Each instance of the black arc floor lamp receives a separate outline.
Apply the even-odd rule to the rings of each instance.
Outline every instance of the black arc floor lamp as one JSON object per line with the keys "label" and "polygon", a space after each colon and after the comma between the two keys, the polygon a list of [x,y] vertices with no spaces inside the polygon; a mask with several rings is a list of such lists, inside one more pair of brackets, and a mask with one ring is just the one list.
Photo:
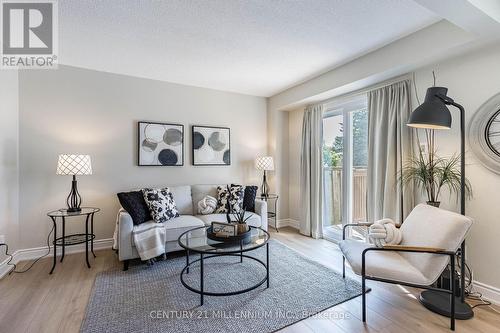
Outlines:
{"label": "black arc floor lamp", "polygon": [[[448,89],[444,87],[432,87],[427,89],[424,102],[412,112],[407,125],[414,128],[433,129],[450,129],[452,124],[452,117],[447,105],[455,106],[460,112],[460,133],[461,137],[460,164],[461,172],[460,205],[460,213],[465,216],[465,198],[466,194],[465,171],[465,111],[464,107],[457,103],[451,98],[447,96]],[[450,317],[450,295],[430,290],[425,290],[420,295],[420,302],[427,308],[432,311],[445,316]],[[465,241],[461,244],[460,255],[461,264],[460,285],[461,294],[455,303],[455,315],[457,319],[467,319],[472,318],[474,314],[470,305],[465,302]],[[455,283],[455,281],[450,281],[450,283]]]}

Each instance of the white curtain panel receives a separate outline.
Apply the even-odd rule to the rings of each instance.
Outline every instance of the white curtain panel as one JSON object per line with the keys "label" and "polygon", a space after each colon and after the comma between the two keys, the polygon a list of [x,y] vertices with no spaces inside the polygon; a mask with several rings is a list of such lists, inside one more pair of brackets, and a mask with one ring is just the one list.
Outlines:
{"label": "white curtain panel", "polygon": [[402,185],[397,181],[403,165],[413,154],[413,131],[406,125],[411,111],[411,83],[408,79],[368,92],[368,164],[367,187],[367,217],[369,222],[384,218],[390,218],[401,224],[414,206],[414,195],[412,187],[403,190]]}
{"label": "white curtain panel", "polygon": [[323,186],[322,157],[322,131],[323,105],[314,105],[306,108],[303,119],[301,156],[300,175],[300,182],[301,204],[303,205],[301,211],[300,232],[305,235],[315,238],[322,238]]}

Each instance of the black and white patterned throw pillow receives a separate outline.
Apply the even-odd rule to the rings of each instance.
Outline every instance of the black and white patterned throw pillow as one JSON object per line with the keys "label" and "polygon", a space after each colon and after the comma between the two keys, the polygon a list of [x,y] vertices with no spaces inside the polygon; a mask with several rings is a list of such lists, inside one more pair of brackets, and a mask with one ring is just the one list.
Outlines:
{"label": "black and white patterned throw pillow", "polygon": [[231,214],[240,212],[242,210],[244,194],[244,187],[239,185],[234,185],[230,186],[218,186],[217,189],[218,195],[217,202],[217,206],[214,213],[228,213],[228,209]]}
{"label": "black and white patterned throw pillow", "polygon": [[173,218],[180,216],[175,203],[173,196],[171,192],[168,188],[156,189],[151,189],[147,188],[142,190],[143,195],[145,201],[149,208],[152,217],[154,221],[158,223],[162,223],[167,221]]}

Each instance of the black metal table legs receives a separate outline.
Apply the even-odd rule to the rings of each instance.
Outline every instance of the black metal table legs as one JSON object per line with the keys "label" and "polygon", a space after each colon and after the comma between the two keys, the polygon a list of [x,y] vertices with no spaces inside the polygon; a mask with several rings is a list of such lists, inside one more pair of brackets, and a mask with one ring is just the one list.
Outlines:
{"label": "black metal table legs", "polygon": [[57,226],[55,217],[51,217],[51,219],[53,222],[53,232],[54,230],[53,237],[53,264],[49,274],[52,274],[55,268],[57,259],[56,243],[57,233]]}
{"label": "black metal table legs", "polygon": [[91,251],[94,257],[95,259],[96,257],[96,256],[94,252],[94,214],[91,214],[91,246]]}
{"label": "black metal table legs", "polygon": [[[85,250],[87,267],[90,268],[91,268],[88,257],[88,253],[89,231],[88,229],[89,225],[89,215],[86,216],[85,229]],[[63,252],[64,250],[64,245],[63,247]]]}
{"label": "black metal table legs", "polygon": [[[66,218],[62,217],[62,253],[60,261],[62,264],[65,254],[65,219]],[[56,247],[53,248],[56,249]]]}
{"label": "black metal table legs", "polygon": [[277,197],[274,203],[274,215],[275,229],[277,233],[279,233],[279,229],[277,223],[277,216],[278,218],[277,212],[278,214],[277,209],[277,205],[278,199]]}
{"label": "black metal table legs", "polygon": [[204,266],[203,253],[200,253],[200,302],[201,304],[199,305],[203,305],[204,303]]}
{"label": "black metal table legs", "polygon": [[[190,273],[189,272],[189,264],[190,266],[189,257],[189,249],[186,249],[186,265],[187,269],[186,270],[186,274]],[[189,238],[186,239],[186,244],[189,245]]]}
{"label": "black metal table legs", "polygon": [[[65,255],[65,250],[66,246],[67,246],[85,243],[85,248],[86,264],[88,268],[92,268],[89,261],[89,247],[92,254],[95,258],[96,256],[94,252],[94,244],[93,222],[94,214],[92,213],[86,215],[85,226],[85,234],[66,235],[66,219],[64,216],[60,216],[62,221],[62,236],[57,238],[57,218],[54,216],[50,216],[53,223],[53,239],[52,243],[53,249],[53,262],[52,267],[49,274],[52,274],[56,266],[57,262],[57,248],[61,246],[61,255],[60,262],[62,263],[64,259]],[[81,237],[75,241],[73,237]],[[81,240],[83,236],[86,240]],[[90,233],[89,230],[89,221],[90,223]]]}
{"label": "black metal table legs", "polygon": [[[245,293],[255,289],[262,285],[266,282],[266,288],[270,287],[269,255],[269,243],[266,243],[266,258],[265,262],[257,258],[240,253],[224,254],[215,254],[206,256],[202,253],[200,253],[200,258],[196,259],[191,262],[189,256],[190,251],[186,249],[186,265],[181,272],[180,279],[184,287],[200,295],[200,306],[204,305],[204,296],[230,296]],[[243,257],[254,260],[262,265],[266,270],[266,276],[258,283],[252,286],[242,290],[229,292],[215,292],[205,291],[204,284],[204,266],[206,259],[212,258],[222,256],[230,256],[239,257],[241,263]],[[184,280],[183,275],[185,274],[189,274],[190,265],[195,263],[200,262],[200,285],[199,290],[188,285]]]}
{"label": "black metal table legs", "polygon": [[266,272],[267,288],[269,288],[269,283],[270,285],[269,278],[269,243],[266,243]]}

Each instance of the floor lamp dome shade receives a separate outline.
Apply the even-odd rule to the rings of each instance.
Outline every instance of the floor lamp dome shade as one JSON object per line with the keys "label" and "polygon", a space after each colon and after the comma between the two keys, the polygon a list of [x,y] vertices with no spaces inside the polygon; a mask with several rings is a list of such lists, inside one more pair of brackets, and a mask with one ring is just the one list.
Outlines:
{"label": "floor lamp dome shade", "polygon": [[450,111],[446,105],[444,100],[448,89],[444,87],[432,87],[427,89],[427,90],[424,102],[413,111],[410,116],[407,125],[416,128],[439,129],[451,129],[452,119]]}
{"label": "floor lamp dome shade", "polygon": [[77,186],[76,175],[92,175],[92,168],[91,159],[89,155],[66,154],[60,154],[58,160],[56,175],[70,175],[73,177],[71,190],[67,198],[67,202],[68,212],[80,212],[81,210],[80,206],[82,201],[81,197],[78,191]]}
{"label": "floor lamp dome shade", "polygon": [[271,171],[275,169],[274,162],[274,160],[272,156],[263,156],[261,157],[257,157],[255,161],[255,168],[258,170],[262,170],[263,172],[263,181],[261,187],[261,196],[266,198],[269,194],[269,186],[266,179],[266,171]]}

